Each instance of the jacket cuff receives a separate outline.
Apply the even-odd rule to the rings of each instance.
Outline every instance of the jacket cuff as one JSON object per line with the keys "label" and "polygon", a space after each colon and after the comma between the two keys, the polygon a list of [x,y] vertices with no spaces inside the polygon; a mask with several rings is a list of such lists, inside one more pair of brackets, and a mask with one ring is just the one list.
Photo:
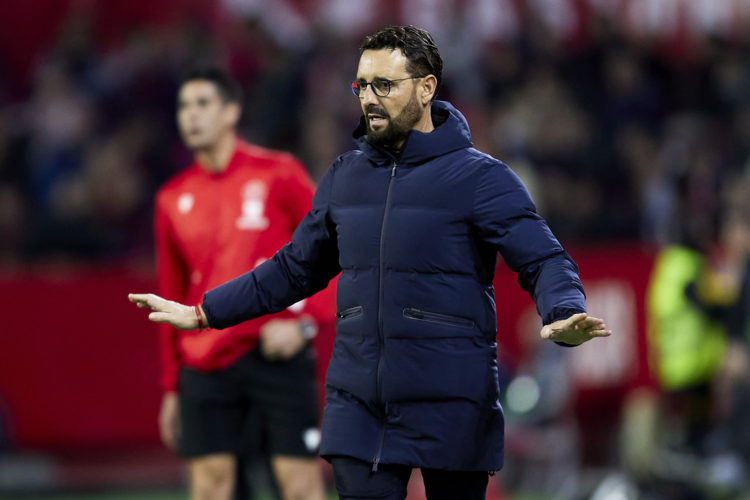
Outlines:
{"label": "jacket cuff", "polygon": [[570,348],[578,346],[582,344],[570,344],[562,342],[555,341],[554,343],[560,346]]}
{"label": "jacket cuff", "polygon": [[202,303],[200,304],[203,311],[206,317],[208,325],[207,326],[208,328],[221,329],[221,327],[214,326],[218,323],[216,319],[209,302],[207,300],[207,291],[203,297]]}
{"label": "jacket cuff", "polygon": [[555,307],[543,317],[543,324],[546,325],[557,321],[566,319],[575,314],[588,312],[585,309],[577,307]]}
{"label": "jacket cuff", "polygon": [[172,392],[176,392],[178,389],[178,379],[179,377],[177,373],[171,374],[164,374],[161,379],[161,387],[163,393]]}

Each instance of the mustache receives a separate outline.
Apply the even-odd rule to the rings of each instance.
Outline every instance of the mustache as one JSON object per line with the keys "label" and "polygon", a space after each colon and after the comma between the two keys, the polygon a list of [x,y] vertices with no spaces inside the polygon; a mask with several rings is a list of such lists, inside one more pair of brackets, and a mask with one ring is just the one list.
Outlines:
{"label": "mustache", "polygon": [[389,116],[385,109],[378,107],[375,105],[369,105],[366,109],[366,114],[376,114],[384,117],[389,118]]}

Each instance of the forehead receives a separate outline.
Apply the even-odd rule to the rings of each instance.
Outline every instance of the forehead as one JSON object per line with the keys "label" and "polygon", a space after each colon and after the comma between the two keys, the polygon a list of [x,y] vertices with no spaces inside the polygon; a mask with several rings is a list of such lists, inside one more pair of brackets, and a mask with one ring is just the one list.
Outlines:
{"label": "forehead", "polygon": [[380,49],[378,50],[366,50],[361,54],[357,71],[357,78],[363,78],[367,80],[377,77],[393,79],[407,76],[406,65],[408,61],[400,49]]}
{"label": "forehead", "polygon": [[190,99],[205,98],[210,99],[214,98],[219,99],[219,94],[218,89],[214,83],[208,80],[190,80],[182,85],[179,94],[179,99]]}

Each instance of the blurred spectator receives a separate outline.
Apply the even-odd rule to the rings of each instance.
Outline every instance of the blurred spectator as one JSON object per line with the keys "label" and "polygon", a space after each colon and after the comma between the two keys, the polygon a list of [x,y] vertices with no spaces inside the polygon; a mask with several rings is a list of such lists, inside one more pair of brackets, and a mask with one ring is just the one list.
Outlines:
{"label": "blurred spectator", "polygon": [[[664,243],[675,206],[675,182],[685,168],[703,171],[699,185],[713,191],[718,178],[736,169],[750,151],[750,100],[744,91],[750,76],[746,55],[750,44],[730,10],[710,3],[660,2],[647,9],[644,3],[580,2],[508,1],[497,4],[483,0],[460,2],[399,1],[382,10],[350,18],[344,1],[278,2],[269,8],[261,2],[223,1],[223,13],[206,18],[201,6],[185,4],[178,23],[126,24],[105,45],[95,27],[108,10],[71,9],[60,21],[54,43],[38,60],[29,98],[16,103],[11,155],[29,164],[13,162],[17,174],[11,183],[18,210],[27,211],[31,222],[19,231],[30,235],[15,250],[30,259],[52,254],[106,258],[141,252],[148,247],[125,220],[151,209],[137,200],[122,204],[117,222],[86,199],[86,179],[108,177],[95,171],[111,169],[101,151],[128,150],[125,130],[139,123],[147,128],[137,147],[118,160],[136,162],[133,200],[150,199],[154,187],[174,172],[187,156],[171,128],[176,75],[190,62],[226,61],[243,83],[253,110],[240,127],[254,141],[293,151],[309,164],[314,178],[320,178],[338,150],[347,145],[355,106],[339,105],[355,63],[337,50],[377,24],[402,21],[441,24],[436,33],[453,49],[445,56],[455,60],[441,95],[460,101],[478,130],[476,140],[510,163],[528,165],[527,176],[541,178],[537,200],[562,240],[633,240]],[[714,35],[685,37],[683,29]],[[171,144],[166,156],[155,144]],[[497,30],[487,28],[490,19],[497,20]],[[709,200],[708,210],[716,210],[715,201]]]}

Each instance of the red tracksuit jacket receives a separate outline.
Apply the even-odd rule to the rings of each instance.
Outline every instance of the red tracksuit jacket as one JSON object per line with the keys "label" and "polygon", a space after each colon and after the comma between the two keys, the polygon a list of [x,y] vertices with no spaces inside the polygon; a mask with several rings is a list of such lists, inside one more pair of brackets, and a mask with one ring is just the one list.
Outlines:
{"label": "red tracksuit jacket", "polygon": [[[314,186],[302,165],[289,154],[262,148],[237,139],[235,151],[225,171],[215,174],[195,163],[168,181],[156,195],[155,224],[159,291],[163,297],[187,304],[196,304],[202,301],[204,292],[257,266],[290,240],[292,232],[311,207]],[[182,332],[166,325],[161,325],[162,387],[168,391],[177,389],[179,366],[188,366],[205,372],[221,369],[232,364],[257,344],[260,327],[272,318],[289,318],[307,314],[320,324],[332,318],[335,310],[329,293],[303,301],[278,314],[257,319],[223,330],[206,330],[202,332]]]}

